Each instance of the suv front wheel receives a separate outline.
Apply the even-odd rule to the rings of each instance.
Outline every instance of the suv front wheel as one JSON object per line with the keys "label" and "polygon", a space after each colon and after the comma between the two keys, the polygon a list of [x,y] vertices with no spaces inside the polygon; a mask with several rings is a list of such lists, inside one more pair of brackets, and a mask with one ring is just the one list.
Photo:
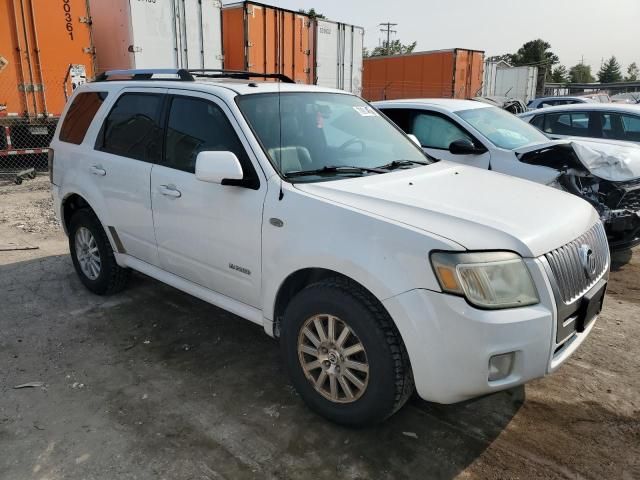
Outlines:
{"label": "suv front wheel", "polygon": [[120,267],[116,262],[110,242],[100,222],[93,212],[87,209],[81,209],[76,212],[71,219],[69,230],[69,244],[72,260],[76,271],[80,279],[87,289],[98,295],[107,295],[123,290],[127,283],[130,275],[130,270]]}
{"label": "suv front wheel", "polygon": [[413,380],[406,350],[398,332],[388,314],[371,294],[358,285],[341,278],[333,278],[309,285],[296,295],[286,309],[281,332],[281,348],[293,385],[305,401],[314,411],[337,423],[354,426],[361,426],[380,422],[394,413],[404,404],[413,391]]}

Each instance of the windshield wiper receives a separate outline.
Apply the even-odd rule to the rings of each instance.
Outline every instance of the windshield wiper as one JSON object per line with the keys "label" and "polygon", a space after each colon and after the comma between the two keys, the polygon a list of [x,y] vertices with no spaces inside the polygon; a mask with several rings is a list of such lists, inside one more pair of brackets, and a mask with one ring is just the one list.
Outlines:
{"label": "windshield wiper", "polygon": [[284,176],[287,178],[318,175],[333,174],[343,174],[341,173],[350,174],[373,173],[386,173],[386,171],[380,168],[369,168],[353,166],[326,166],[320,169],[293,171],[285,173]]}
{"label": "windshield wiper", "polygon": [[395,160],[387,164],[377,167],[379,169],[392,170],[400,168],[406,166],[417,165],[429,165],[429,163],[425,161],[409,160]]}

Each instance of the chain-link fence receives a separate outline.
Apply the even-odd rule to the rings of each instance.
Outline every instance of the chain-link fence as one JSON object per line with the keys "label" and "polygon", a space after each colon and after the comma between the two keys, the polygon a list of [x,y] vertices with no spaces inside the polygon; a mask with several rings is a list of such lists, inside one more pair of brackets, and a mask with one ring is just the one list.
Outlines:
{"label": "chain-link fence", "polygon": [[48,171],[48,150],[64,105],[76,85],[87,79],[82,66],[68,65],[51,66],[45,69],[36,64],[29,66],[27,62],[18,63],[14,61],[6,64],[4,69],[0,70],[0,182],[14,181],[17,183],[35,177],[38,173]]}

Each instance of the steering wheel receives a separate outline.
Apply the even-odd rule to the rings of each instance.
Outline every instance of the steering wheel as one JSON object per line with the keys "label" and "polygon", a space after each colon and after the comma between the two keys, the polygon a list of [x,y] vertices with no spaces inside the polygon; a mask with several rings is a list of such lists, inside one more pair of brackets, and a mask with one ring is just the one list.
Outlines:
{"label": "steering wheel", "polygon": [[355,137],[349,140],[348,140],[338,147],[338,152],[341,152],[345,150],[352,145],[356,144],[360,144],[361,146],[361,150],[360,154],[366,150],[366,144],[360,139]]}

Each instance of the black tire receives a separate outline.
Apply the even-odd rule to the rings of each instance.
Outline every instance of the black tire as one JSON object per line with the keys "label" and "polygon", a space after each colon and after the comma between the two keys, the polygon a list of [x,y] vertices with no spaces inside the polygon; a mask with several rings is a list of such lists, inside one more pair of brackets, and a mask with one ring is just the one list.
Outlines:
{"label": "black tire", "polygon": [[[296,295],[287,307],[282,324],[280,341],[283,358],[291,380],[299,394],[312,410],[332,421],[344,425],[358,427],[379,423],[401,408],[414,391],[413,377],[407,352],[398,332],[386,310],[368,291],[344,278],[336,277],[309,285]],[[300,332],[308,319],[319,314],[328,314],[337,317],[351,329],[364,347],[369,368],[367,385],[360,397],[350,403],[338,403],[327,398],[317,391],[305,374],[298,356],[298,340]]]}
{"label": "black tire", "polygon": [[[94,213],[88,209],[79,209],[71,218],[69,230],[69,247],[74,267],[81,281],[88,290],[99,295],[108,295],[116,293],[124,289],[130,277],[130,270],[119,266],[116,262],[110,242],[100,222]],[[76,250],[76,232],[82,227],[86,228],[94,237],[101,261],[100,271],[96,279],[89,278],[83,271],[78,260]]]}

